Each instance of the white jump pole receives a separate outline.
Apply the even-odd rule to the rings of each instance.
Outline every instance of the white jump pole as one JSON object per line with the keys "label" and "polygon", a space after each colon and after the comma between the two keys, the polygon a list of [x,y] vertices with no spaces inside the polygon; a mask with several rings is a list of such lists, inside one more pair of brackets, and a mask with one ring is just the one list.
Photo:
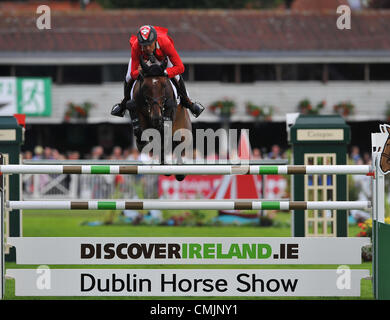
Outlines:
{"label": "white jump pole", "polygon": [[54,210],[124,210],[128,209],[139,210],[195,210],[199,209],[208,210],[346,210],[350,209],[361,210],[366,210],[371,207],[371,201],[314,201],[310,202],[300,201],[263,201],[241,200],[121,200],[117,201],[105,200],[64,201],[60,200],[36,200],[32,201],[6,201],[6,207],[11,210],[17,209]]}
{"label": "white jump pole", "polygon": [[301,165],[214,165],[204,165],[0,165],[0,172],[4,174],[149,174],[162,175],[169,174],[192,175],[258,175],[279,174],[284,175],[307,174],[343,174],[366,175],[373,172],[373,168],[368,165],[309,165],[307,166]]}

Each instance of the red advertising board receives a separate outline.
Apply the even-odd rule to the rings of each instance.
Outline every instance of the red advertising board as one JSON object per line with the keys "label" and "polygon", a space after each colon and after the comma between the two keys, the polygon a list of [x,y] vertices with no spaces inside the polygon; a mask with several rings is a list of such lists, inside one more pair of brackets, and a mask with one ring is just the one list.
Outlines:
{"label": "red advertising board", "polygon": [[[269,175],[265,176],[266,180],[265,189],[265,196],[262,195],[262,180],[263,176],[238,176],[202,175],[188,175],[184,180],[180,182],[176,180],[174,176],[167,177],[163,176],[159,176],[159,194],[160,198],[171,199],[203,199],[207,198],[216,199],[241,198],[254,198],[254,194],[250,190],[250,185],[247,180],[247,177],[252,177],[254,186],[255,186],[258,198],[269,199],[277,199],[286,198],[287,182],[285,176],[273,175]],[[244,194],[247,189],[248,195]]]}

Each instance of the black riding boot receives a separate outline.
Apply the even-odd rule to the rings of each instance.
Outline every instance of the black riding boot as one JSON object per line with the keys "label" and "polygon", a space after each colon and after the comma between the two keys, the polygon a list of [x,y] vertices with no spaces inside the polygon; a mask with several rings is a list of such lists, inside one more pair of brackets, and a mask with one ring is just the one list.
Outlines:
{"label": "black riding boot", "polygon": [[123,117],[125,113],[126,109],[126,102],[131,99],[130,98],[131,89],[133,85],[135,80],[132,79],[132,77],[128,83],[125,80],[124,85],[124,97],[121,103],[116,104],[112,107],[111,114],[112,115],[120,117]]}
{"label": "black riding boot", "polygon": [[186,90],[183,78],[181,75],[177,84],[176,78],[172,78],[176,80],[174,81],[177,85],[178,95],[179,93],[181,104],[182,106],[189,109],[196,119],[204,110],[205,109],[200,103],[191,101],[187,94],[187,90]]}

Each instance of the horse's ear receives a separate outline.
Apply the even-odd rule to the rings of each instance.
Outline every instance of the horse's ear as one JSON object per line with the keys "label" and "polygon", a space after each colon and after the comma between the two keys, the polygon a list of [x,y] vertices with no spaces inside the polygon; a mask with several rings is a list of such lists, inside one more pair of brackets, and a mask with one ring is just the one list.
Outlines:
{"label": "horse's ear", "polygon": [[390,125],[386,124],[381,124],[380,126],[379,124],[381,133],[388,133],[390,134],[389,128],[390,130]]}

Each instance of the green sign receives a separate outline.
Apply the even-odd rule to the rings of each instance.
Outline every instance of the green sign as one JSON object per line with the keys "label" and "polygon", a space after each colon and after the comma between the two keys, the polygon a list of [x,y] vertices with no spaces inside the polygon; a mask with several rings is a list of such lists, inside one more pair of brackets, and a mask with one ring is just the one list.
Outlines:
{"label": "green sign", "polygon": [[16,89],[16,78],[12,77],[0,77],[0,116],[11,116],[16,113],[17,113],[16,102],[17,98]]}
{"label": "green sign", "polygon": [[25,114],[28,116],[45,117],[50,116],[52,108],[51,97],[51,78],[17,78],[17,107],[18,113]]}

